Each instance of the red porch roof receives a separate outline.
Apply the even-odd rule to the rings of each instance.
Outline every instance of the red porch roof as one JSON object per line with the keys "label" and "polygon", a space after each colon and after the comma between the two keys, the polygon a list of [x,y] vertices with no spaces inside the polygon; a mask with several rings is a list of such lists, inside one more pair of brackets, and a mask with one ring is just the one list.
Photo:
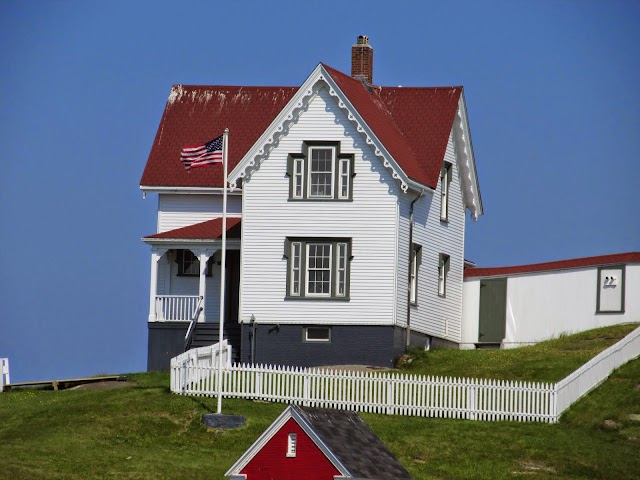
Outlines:
{"label": "red porch roof", "polygon": [[502,267],[478,268],[466,268],[464,271],[464,278],[483,277],[517,274],[568,269],[585,267],[611,265],[625,263],[636,263],[640,262],[640,252],[622,253],[565,260],[534,264]]}
{"label": "red porch roof", "polygon": [[[173,86],[140,182],[142,186],[157,187],[222,187],[222,168],[211,167],[185,171],[179,161],[181,149],[186,145],[202,144],[221,134],[226,127],[230,129],[229,170],[235,167],[297,91],[296,87]],[[370,93],[360,82],[330,67],[322,65],[386,148],[410,178],[432,188],[436,187],[451,128],[463,87],[412,88],[396,87],[374,87]]]}
{"label": "red porch roof", "polygon": [[[222,218],[214,219],[180,228],[157,234],[146,236],[145,239],[168,239],[191,240],[213,240],[220,239],[222,234]],[[227,218],[227,238],[237,239],[241,238],[241,218]]]}

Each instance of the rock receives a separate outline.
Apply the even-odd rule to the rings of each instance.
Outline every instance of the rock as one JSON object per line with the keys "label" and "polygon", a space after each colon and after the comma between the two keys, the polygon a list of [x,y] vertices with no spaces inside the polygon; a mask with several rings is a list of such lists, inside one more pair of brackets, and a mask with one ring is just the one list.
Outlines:
{"label": "rock", "polygon": [[231,429],[238,428],[242,426],[246,423],[246,417],[238,415],[229,415],[213,413],[208,414],[204,414],[202,417],[202,423],[206,426],[210,428],[221,429]]}
{"label": "rock", "polygon": [[601,422],[600,427],[604,430],[613,431],[617,430],[622,426],[617,422],[613,420],[608,419]]}
{"label": "rock", "polygon": [[628,417],[629,420],[638,422],[639,420],[640,422],[640,414],[629,414]]}

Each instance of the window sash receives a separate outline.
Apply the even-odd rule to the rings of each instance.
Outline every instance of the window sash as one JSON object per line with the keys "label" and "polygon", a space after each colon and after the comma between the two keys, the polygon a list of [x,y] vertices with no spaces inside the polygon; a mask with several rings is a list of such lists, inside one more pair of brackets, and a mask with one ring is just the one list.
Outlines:
{"label": "window sash", "polygon": [[292,242],[291,247],[291,271],[290,273],[291,277],[290,296],[300,296],[301,272],[301,250],[302,246],[300,242]]}
{"label": "window sash", "polygon": [[444,297],[446,294],[446,288],[447,272],[449,265],[449,256],[445,254],[440,254],[439,264],[438,271],[438,295]]}
{"label": "window sash", "polygon": [[292,197],[298,199],[303,197],[304,166],[304,158],[294,158],[293,161],[293,180]]}
{"label": "window sash", "polygon": [[349,187],[350,189],[350,172],[351,162],[349,158],[339,158],[339,183],[338,198],[343,199],[348,199],[350,194]]}
{"label": "window sash", "polygon": [[331,296],[332,256],[332,243],[307,243],[306,260],[306,296]]}
{"label": "window sash", "polygon": [[442,168],[440,180],[441,180],[441,210],[440,212],[441,220],[448,220],[449,189],[450,180],[451,176],[451,164],[445,163]]}
{"label": "window sash", "polygon": [[347,273],[347,243],[337,243],[337,252],[336,285],[335,295],[339,297],[343,297],[346,295]]}
{"label": "window sash", "polygon": [[305,327],[305,342],[331,342],[331,331],[330,327]]}
{"label": "window sash", "polygon": [[335,147],[309,147],[308,186],[308,190],[307,194],[309,198],[334,198],[334,184],[333,180],[334,174]]}
{"label": "window sash", "polygon": [[415,305],[417,298],[417,250],[414,246],[412,253],[411,259],[410,280],[410,302]]}

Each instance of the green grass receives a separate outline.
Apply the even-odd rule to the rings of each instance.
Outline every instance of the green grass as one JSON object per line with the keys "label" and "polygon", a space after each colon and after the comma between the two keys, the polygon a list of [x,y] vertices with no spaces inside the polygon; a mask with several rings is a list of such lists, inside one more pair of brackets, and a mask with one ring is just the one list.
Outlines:
{"label": "green grass", "polygon": [[[0,395],[0,479],[222,479],[224,473],[282,411],[285,405],[230,399],[224,399],[223,413],[246,415],[248,423],[240,429],[227,431],[207,430],[200,422],[201,415],[216,410],[215,398],[176,396],[168,391],[168,374],[136,374],[129,376],[137,386],[111,390],[14,390]],[[640,479],[640,422],[630,421],[628,414],[640,414],[640,358],[613,373],[610,379],[570,409],[557,425],[507,422],[484,422],[362,414],[365,420],[416,479],[495,479],[510,478],[559,479]],[[542,350],[550,364],[577,361],[569,352],[582,352],[587,358],[603,347],[600,338],[620,335],[618,329],[592,332],[575,337],[562,338],[528,349],[534,361]],[[507,378],[521,371],[503,360],[503,371],[493,351],[459,352],[432,352],[413,361],[410,368],[421,372],[421,361],[431,368],[443,361],[429,358],[433,355],[474,354],[473,360],[461,360],[450,374],[458,376],[461,369]],[[527,374],[536,379],[536,372],[551,380],[564,375],[555,365],[548,371],[540,367]],[[611,431],[602,427],[604,419],[617,422]]]}
{"label": "green grass", "polygon": [[425,375],[502,379],[525,381],[557,382],[567,376],[600,352],[618,341],[636,328],[639,324],[626,324],[592,330],[574,335],[568,335],[531,346],[502,350],[463,350],[443,349],[426,352],[416,349],[411,350],[408,357],[412,362],[400,361],[399,368],[406,373]]}

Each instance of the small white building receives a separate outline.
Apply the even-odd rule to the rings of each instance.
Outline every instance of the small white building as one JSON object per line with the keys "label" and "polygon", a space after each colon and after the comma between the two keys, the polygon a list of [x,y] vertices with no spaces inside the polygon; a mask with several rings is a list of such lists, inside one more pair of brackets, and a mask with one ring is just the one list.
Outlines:
{"label": "small white building", "polygon": [[625,253],[518,266],[487,268],[466,268],[464,274],[462,348],[472,348],[476,346],[497,345],[508,348],[531,344],[567,333],[574,333],[605,326],[640,321],[640,252]]}

